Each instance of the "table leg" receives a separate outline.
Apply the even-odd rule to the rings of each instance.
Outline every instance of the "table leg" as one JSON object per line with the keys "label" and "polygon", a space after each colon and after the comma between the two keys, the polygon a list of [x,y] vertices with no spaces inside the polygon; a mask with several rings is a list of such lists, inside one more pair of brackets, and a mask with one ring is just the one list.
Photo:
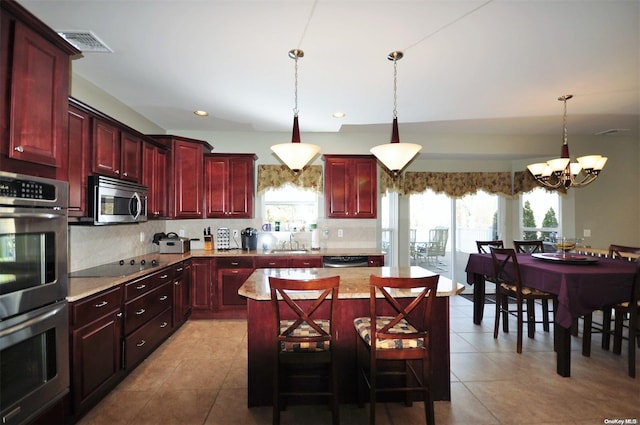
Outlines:
{"label": "table leg", "polygon": [[563,327],[555,323],[554,326],[554,336],[557,360],[557,373],[561,376],[566,377],[570,377],[571,363],[571,330]]}
{"label": "table leg", "polygon": [[473,322],[475,324],[481,324],[483,317],[484,306],[485,298],[485,282],[484,275],[474,273],[474,292],[473,301],[474,305]]}

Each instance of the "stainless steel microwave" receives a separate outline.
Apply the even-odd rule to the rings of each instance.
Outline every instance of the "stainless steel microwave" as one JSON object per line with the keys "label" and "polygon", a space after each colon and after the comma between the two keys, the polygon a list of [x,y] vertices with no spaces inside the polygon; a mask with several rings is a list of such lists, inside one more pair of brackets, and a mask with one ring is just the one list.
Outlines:
{"label": "stainless steel microwave", "polygon": [[134,183],[98,175],[94,175],[89,177],[89,213],[94,225],[118,224],[144,222],[147,221],[147,187]]}

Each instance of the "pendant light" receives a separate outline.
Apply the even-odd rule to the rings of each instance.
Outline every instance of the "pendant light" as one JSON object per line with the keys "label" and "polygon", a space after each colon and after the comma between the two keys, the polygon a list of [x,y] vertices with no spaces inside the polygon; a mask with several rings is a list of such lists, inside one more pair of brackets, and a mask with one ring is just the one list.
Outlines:
{"label": "pendant light", "polygon": [[571,163],[569,152],[567,133],[566,102],[574,96],[570,94],[561,96],[557,100],[564,102],[563,125],[563,141],[560,159],[556,158],[543,163],[537,163],[526,166],[540,185],[547,188],[556,189],[562,187],[566,188],[586,186],[597,178],[606,163],[608,158],[600,155],[590,155],[577,158],[577,162]]}
{"label": "pendant light", "polygon": [[300,137],[298,121],[298,59],[304,57],[304,52],[298,49],[294,49],[288,52],[289,57],[295,60],[295,83],[294,98],[295,98],[293,127],[291,143],[284,143],[271,146],[271,150],[296,174],[303,169],[320,150],[319,146],[300,142]]}
{"label": "pendant light", "polygon": [[394,69],[393,92],[394,103],[393,114],[392,133],[390,143],[377,146],[369,150],[387,168],[392,172],[396,177],[416,155],[422,149],[421,145],[410,143],[400,143],[397,118],[397,61],[403,57],[403,53],[399,51],[393,51],[386,57],[393,62]]}

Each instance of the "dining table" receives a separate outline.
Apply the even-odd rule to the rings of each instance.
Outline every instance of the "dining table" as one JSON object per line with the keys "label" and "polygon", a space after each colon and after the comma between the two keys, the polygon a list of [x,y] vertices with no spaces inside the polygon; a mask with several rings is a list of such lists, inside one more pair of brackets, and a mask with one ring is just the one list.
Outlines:
{"label": "dining table", "polygon": [[[570,377],[571,361],[571,329],[578,317],[610,305],[630,300],[632,284],[636,273],[636,263],[625,260],[589,256],[575,253],[543,253],[541,254],[517,254],[522,283],[525,286],[558,295],[557,310],[554,315],[554,333],[557,362],[556,369],[558,374],[564,377]],[[467,282],[473,286],[473,301],[474,305],[473,320],[474,324],[480,324],[483,317],[485,294],[485,279],[491,279],[495,272],[491,254],[479,254],[471,253],[466,266]]]}

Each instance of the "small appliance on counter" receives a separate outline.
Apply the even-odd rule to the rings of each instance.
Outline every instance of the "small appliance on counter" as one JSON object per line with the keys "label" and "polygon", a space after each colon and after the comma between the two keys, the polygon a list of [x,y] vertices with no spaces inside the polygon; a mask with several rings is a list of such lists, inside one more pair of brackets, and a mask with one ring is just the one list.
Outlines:
{"label": "small appliance on counter", "polygon": [[161,254],[165,254],[186,253],[190,252],[190,239],[185,237],[180,237],[175,232],[171,232],[167,234],[162,233],[158,233],[154,235],[153,242],[159,245]]}
{"label": "small appliance on counter", "polygon": [[249,227],[242,230],[241,232],[242,250],[246,250],[253,251],[257,250],[258,231],[254,228]]}

